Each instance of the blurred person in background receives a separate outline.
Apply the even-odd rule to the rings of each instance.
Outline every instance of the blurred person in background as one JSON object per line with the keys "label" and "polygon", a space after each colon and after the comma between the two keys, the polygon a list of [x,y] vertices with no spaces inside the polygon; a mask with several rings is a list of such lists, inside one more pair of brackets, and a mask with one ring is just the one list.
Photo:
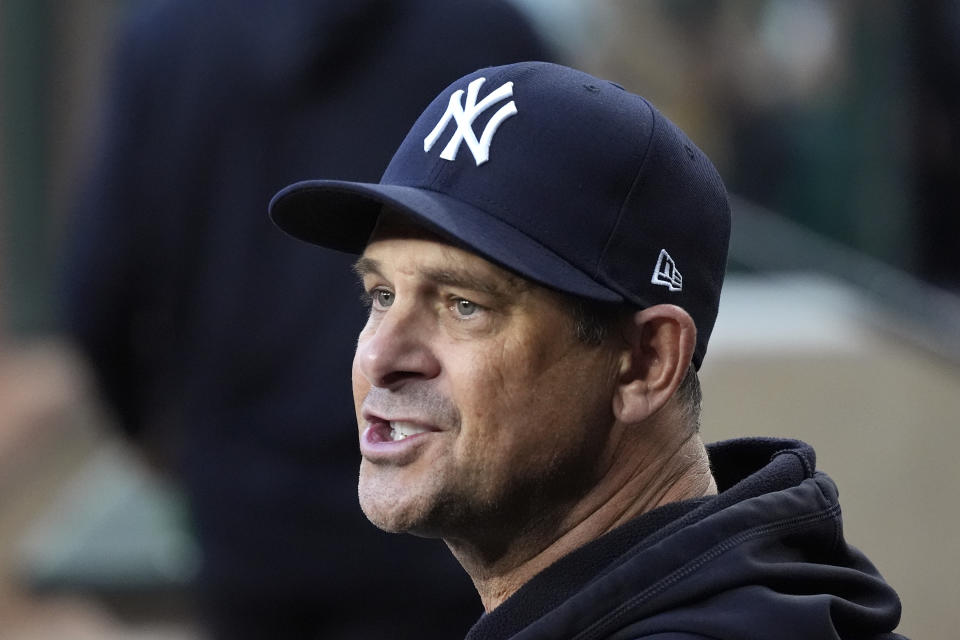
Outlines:
{"label": "blurred person in background", "polygon": [[349,269],[350,257],[312,251],[274,228],[264,213],[271,194],[290,182],[319,174],[374,182],[418,113],[449,80],[481,66],[551,57],[517,10],[498,0],[444,2],[381,0],[244,2],[186,0],[142,3],[126,20],[117,44],[96,153],[72,220],[63,265],[64,323],[92,364],[103,393],[121,425],[151,459],[183,483],[203,557],[198,583],[204,618],[214,638],[445,638],[461,636],[480,612],[480,605],[465,575],[438,542],[394,538],[369,527],[356,504],[357,462],[349,374],[355,338],[365,318],[356,285]]}
{"label": "blurred person in background", "polygon": [[911,168],[911,198],[917,214],[916,222],[918,239],[916,254],[917,264],[921,277],[960,294],[960,217],[956,214],[960,201],[960,3],[956,0],[936,0],[928,2],[906,4],[905,19],[909,36],[909,65],[911,112],[914,140]]}

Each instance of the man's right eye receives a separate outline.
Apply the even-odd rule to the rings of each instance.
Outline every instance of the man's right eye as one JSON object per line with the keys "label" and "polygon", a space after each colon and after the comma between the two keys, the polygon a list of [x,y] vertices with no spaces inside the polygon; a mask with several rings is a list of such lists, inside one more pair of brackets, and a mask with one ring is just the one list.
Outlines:
{"label": "man's right eye", "polygon": [[394,295],[391,291],[383,289],[376,289],[371,292],[371,297],[375,306],[379,308],[383,308],[390,307],[394,300]]}

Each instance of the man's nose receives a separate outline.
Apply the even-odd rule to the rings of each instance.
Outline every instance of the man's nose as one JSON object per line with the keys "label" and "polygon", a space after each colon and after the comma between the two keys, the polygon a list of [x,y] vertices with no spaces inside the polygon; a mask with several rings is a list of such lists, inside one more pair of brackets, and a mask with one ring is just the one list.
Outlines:
{"label": "man's nose", "polygon": [[372,386],[391,388],[399,386],[406,380],[432,378],[439,374],[440,365],[432,350],[430,337],[434,330],[430,325],[428,315],[417,308],[405,305],[393,305],[374,323],[370,323],[360,335],[355,356],[355,366]]}

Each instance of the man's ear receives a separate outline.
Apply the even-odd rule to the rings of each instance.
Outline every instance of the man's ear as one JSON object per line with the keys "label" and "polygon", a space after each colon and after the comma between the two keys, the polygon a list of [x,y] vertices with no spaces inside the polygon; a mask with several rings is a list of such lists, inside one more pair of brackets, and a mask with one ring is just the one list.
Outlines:
{"label": "man's ear", "polygon": [[690,365],[696,342],[696,327],[690,315],[679,306],[662,304],[650,307],[637,312],[625,322],[623,333],[626,344],[621,355],[619,384],[614,399],[614,412],[617,419],[625,423],[638,423],[659,411],[675,393],[683,380]]}

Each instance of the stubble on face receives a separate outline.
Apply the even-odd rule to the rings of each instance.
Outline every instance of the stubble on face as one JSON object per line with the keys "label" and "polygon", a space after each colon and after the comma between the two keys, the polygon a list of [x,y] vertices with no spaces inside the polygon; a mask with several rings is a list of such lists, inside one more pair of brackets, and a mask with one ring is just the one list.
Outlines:
{"label": "stubble on face", "polygon": [[[410,313],[411,308],[421,308],[419,319],[429,324],[415,337],[424,357],[438,364],[431,375],[408,375],[402,384],[377,386],[358,363],[366,342],[374,338],[370,323],[361,335],[354,367],[355,402],[362,433],[364,405],[402,414],[407,411],[435,420],[439,432],[425,436],[416,456],[397,465],[362,460],[358,493],[367,518],[383,529],[447,538],[508,539],[518,530],[547,524],[592,485],[612,418],[608,391],[616,369],[608,352],[582,344],[574,335],[569,315],[560,305],[560,297],[536,286],[510,287],[516,277],[472,254],[426,238],[407,235],[373,241],[365,254],[383,267],[384,277],[397,297],[391,312]],[[443,305],[433,305],[435,288],[439,299],[448,292],[489,305],[482,323],[448,323]],[[436,286],[421,274],[460,271],[490,282],[488,289],[507,291],[506,300],[491,301],[475,291],[463,290],[448,282]]]}
{"label": "stubble on face", "polygon": [[[442,489],[437,481],[442,474],[438,468],[432,473],[420,473],[420,486],[417,491],[411,491],[407,477],[421,470],[407,468],[407,465],[375,464],[364,458],[361,462],[358,490],[361,507],[367,517],[374,525],[388,532],[408,532],[429,535],[423,524],[436,519],[430,514],[442,508],[434,504]],[[454,403],[429,382],[412,381],[396,391],[370,385],[356,396],[358,419],[363,429],[362,414],[364,410],[383,415],[417,415],[449,432],[459,431],[461,422],[460,412]]]}

